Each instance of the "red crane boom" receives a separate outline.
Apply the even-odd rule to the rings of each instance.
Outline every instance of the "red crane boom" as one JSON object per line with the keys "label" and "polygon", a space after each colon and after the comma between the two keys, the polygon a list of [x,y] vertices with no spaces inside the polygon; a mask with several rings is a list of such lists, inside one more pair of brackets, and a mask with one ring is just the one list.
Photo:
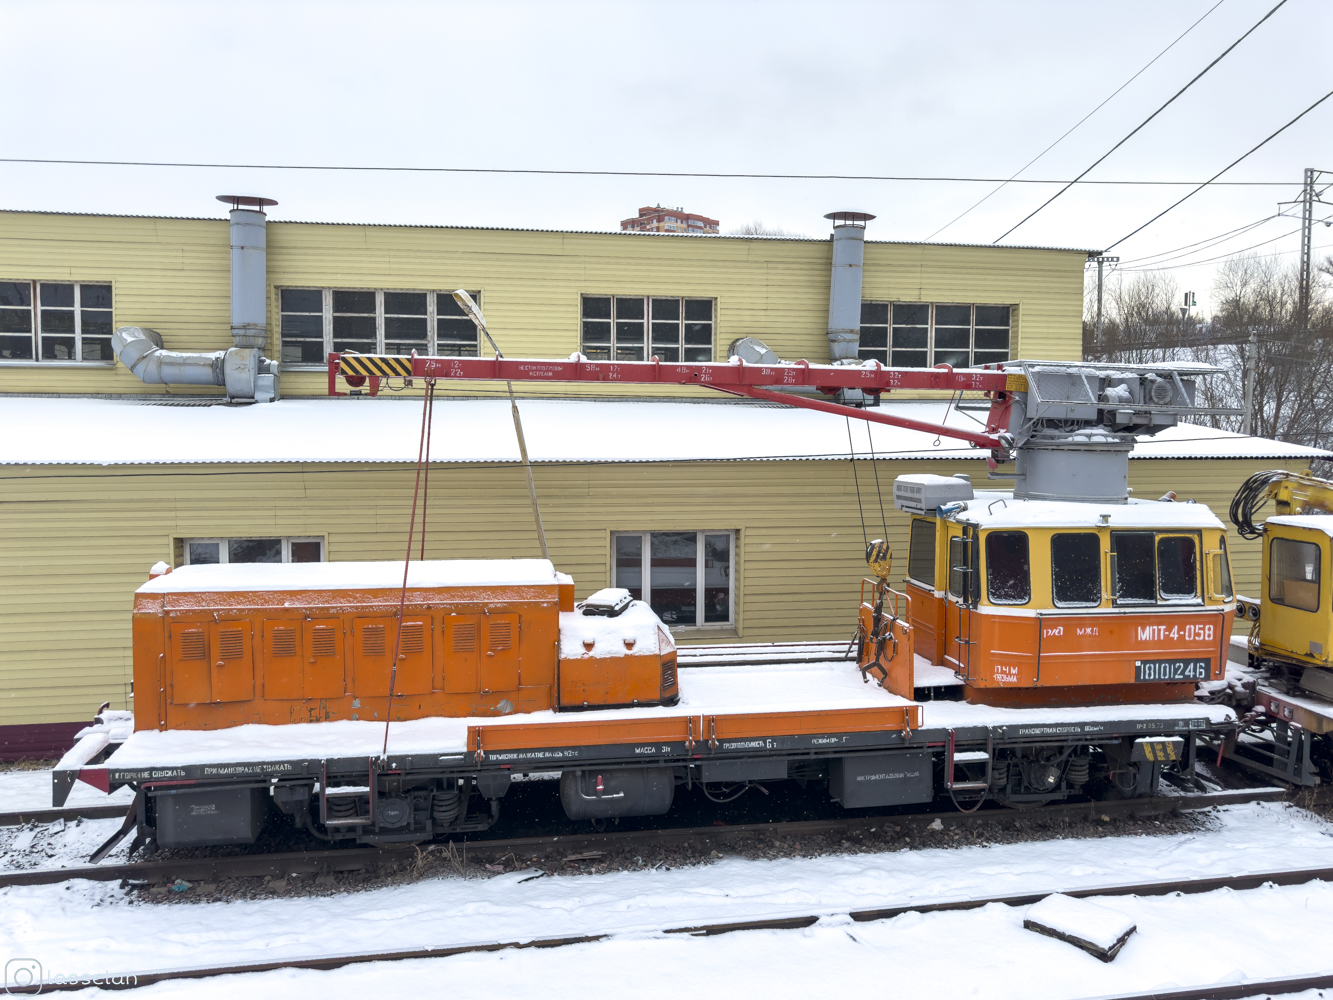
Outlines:
{"label": "red crane boom", "polygon": [[[695,385],[726,393],[877,422],[966,441],[985,449],[1006,450],[1001,433],[1007,430],[1013,393],[1028,390],[1026,376],[994,367],[958,370],[944,364],[933,368],[895,368],[871,364],[863,366],[819,365],[807,363],[747,364],[736,359],[728,363],[674,363],[657,361],[589,361],[577,355],[567,360],[550,360],[422,356],[414,352],[409,356],[332,353],[328,355],[329,395],[341,395],[335,381],[340,375],[354,391],[369,383],[370,394],[377,394],[381,378],[441,380],[576,383],[610,385]],[[897,389],[961,391],[982,391],[993,402],[984,431],[971,431],[782,391],[775,388],[816,390],[830,396],[842,389],[857,389],[873,397]]]}

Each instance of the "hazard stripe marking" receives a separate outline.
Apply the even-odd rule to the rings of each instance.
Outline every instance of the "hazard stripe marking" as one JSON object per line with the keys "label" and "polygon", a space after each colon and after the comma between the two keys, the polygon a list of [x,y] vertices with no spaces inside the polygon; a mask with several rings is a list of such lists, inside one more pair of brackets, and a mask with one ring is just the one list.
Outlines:
{"label": "hazard stripe marking", "polygon": [[340,359],[340,369],[343,374],[389,377],[411,377],[412,371],[411,358],[402,356],[342,355]]}

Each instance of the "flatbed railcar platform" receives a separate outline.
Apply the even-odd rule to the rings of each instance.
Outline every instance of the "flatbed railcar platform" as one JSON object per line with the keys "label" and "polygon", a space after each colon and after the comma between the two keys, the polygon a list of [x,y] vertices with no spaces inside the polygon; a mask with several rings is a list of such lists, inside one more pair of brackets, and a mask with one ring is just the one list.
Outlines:
{"label": "flatbed railcar platform", "polygon": [[[673,786],[700,784],[719,792],[790,778],[827,781],[830,796],[847,808],[912,805],[951,794],[963,807],[988,796],[1015,806],[1062,800],[1085,790],[1091,754],[1104,758],[1120,797],[1153,794],[1164,771],[1189,777],[1201,736],[1215,740],[1235,730],[1235,714],[1225,706],[1194,703],[1010,709],[947,701],[909,701],[868,682],[847,661],[694,668],[678,705],[476,718],[431,718],[392,722],[385,754],[383,722],[349,720],[288,725],[248,725],[213,731],[140,731],[80,764],[74,754],[53,775],[57,804],[77,779],[107,790],[129,785],[137,789],[135,821],[142,835],[173,847],[209,839],[219,843],[252,842],[266,799],[300,825],[366,843],[414,841],[487,829],[515,775],[560,775],[561,799],[572,819],[661,814],[669,809]],[[160,817],[169,810],[221,814],[238,809],[246,814],[239,823],[175,820],[177,829],[205,829],[205,834],[163,836]],[[447,793],[449,808],[435,807]]]}

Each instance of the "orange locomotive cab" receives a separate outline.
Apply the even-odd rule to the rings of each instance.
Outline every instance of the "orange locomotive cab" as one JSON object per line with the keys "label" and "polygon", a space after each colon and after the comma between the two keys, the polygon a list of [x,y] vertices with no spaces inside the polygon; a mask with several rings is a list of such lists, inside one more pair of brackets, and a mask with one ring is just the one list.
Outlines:
{"label": "orange locomotive cab", "polygon": [[[1189,701],[1198,682],[1223,678],[1235,604],[1223,526],[1207,507],[1191,503],[1131,500],[1124,504],[1016,499],[1011,493],[979,492],[961,499],[952,485],[944,501],[928,511],[910,502],[898,505],[913,512],[907,582],[918,652],[934,664],[950,667],[964,683],[966,701],[1003,706],[1022,706]],[[943,477],[900,477],[904,479],[950,482]]]}

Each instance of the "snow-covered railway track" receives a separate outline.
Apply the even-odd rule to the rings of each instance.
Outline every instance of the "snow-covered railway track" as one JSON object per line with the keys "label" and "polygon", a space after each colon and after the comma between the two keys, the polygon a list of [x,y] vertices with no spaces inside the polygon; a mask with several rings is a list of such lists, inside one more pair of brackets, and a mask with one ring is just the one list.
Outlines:
{"label": "snow-covered railway track", "polygon": [[[1024,824],[1155,816],[1247,802],[1280,800],[1291,794],[1284,788],[1266,787],[1110,801],[1053,804],[1030,812],[991,807],[968,814],[954,811],[847,817],[816,820],[584,833],[455,842],[454,850],[481,861],[509,857],[544,860],[588,852],[690,846],[708,849],[733,839],[760,836],[791,838],[863,832],[891,822],[911,837],[948,826],[962,829],[981,824]],[[353,847],[261,854],[234,854],[70,867],[0,871],[0,886],[55,884],[77,879],[162,884],[178,882],[215,883],[229,878],[306,877],[397,867],[415,857],[411,850],[377,847]],[[430,846],[442,850],[444,843]]]}
{"label": "snow-covered railway track", "polygon": [[[133,977],[133,988],[167,981],[266,972],[282,969],[331,970],[364,963],[434,958],[510,949],[551,948],[602,941],[614,937],[610,932],[572,936],[485,942],[390,951],[339,954],[240,964],[187,968],[140,973]],[[940,900],[873,909],[830,912],[743,921],[660,928],[661,935],[709,936],[755,930],[794,930],[812,927],[822,920],[850,920],[856,924],[887,920],[907,914],[976,909],[990,905],[1030,906],[1051,895],[1047,892],[1029,894]],[[1065,889],[1064,895],[1083,898],[1115,896],[1158,896],[1205,893],[1223,889],[1242,892],[1268,885],[1295,886],[1317,881],[1333,882],[1333,868],[1248,873],[1228,876]],[[1289,979],[1240,982],[1177,990],[1121,994],[1126,1000],[1225,1000],[1333,987],[1333,973]],[[46,984],[44,992],[84,988],[85,984]],[[129,984],[107,982],[104,988],[130,988]]]}

